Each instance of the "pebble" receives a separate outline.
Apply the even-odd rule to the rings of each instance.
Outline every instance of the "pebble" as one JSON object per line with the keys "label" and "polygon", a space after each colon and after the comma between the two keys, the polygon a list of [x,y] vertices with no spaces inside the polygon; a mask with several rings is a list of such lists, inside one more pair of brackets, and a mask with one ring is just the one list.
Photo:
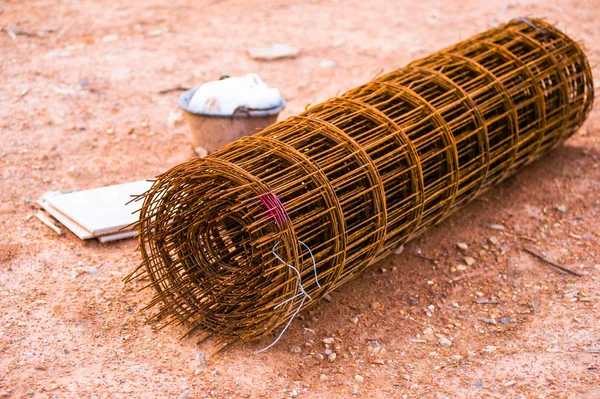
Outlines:
{"label": "pebble", "polygon": [[360,392],[357,386],[354,386],[353,391],[353,395],[357,396],[360,395]]}
{"label": "pebble", "polygon": [[514,380],[510,380],[512,381],[509,381],[503,385],[505,387],[509,387],[515,385],[517,382]]}
{"label": "pebble", "polygon": [[335,339],[333,337],[330,337],[323,339],[323,343],[327,344],[331,344],[335,342]]}
{"label": "pebble", "polygon": [[558,205],[556,208],[559,212],[564,213],[568,210],[567,209],[566,206],[561,204],[562,205]]}
{"label": "pebble", "polygon": [[336,63],[334,61],[330,60],[322,60],[319,65],[320,68],[325,69],[330,69],[335,67],[336,65]]}
{"label": "pebble", "polygon": [[323,381],[327,381],[328,379],[327,375],[325,374],[321,374],[320,376],[320,380]]}
{"label": "pebble", "polygon": [[496,326],[497,325],[497,321],[493,318],[480,318],[480,322],[481,320],[482,322]]}
{"label": "pebble", "polygon": [[32,201],[28,198],[26,197],[22,199],[24,200],[23,201],[26,203],[30,203]]}
{"label": "pebble", "polygon": [[466,269],[467,267],[465,265],[461,264],[460,264],[456,266],[456,270],[461,271],[467,270]]}
{"label": "pebble", "polygon": [[456,245],[458,248],[459,249],[463,251],[467,251],[468,249],[468,245],[465,243],[457,243]]}
{"label": "pebble", "polygon": [[299,53],[299,49],[290,45],[281,43],[277,43],[269,46],[255,47],[249,49],[249,53],[250,57],[256,60],[267,61],[272,61],[280,59],[289,58],[295,58]]}
{"label": "pebble", "polygon": [[291,352],[294,353],[299,353],[301,352],[301,348],[299,346],[295,346],[291,348]]}
{"label": "pebble", "polygon": [[405,380],[410,381],[411,379],[410,375],[408,374],[404,374],[403,377]]}
{"label": "pebble", "polygon": [[495,351],[496,351],[497,347],[495,346],[486,346],[482,351],[487,353],[491,353]]}
{"label": "pebble", "polygon": [[370,306],[372,310],[378,310],[384,307],[383,306],[381,303],[380,303],[376,301],[373,301]]}
{"label": "pebble", "polygon": [[318,353],[314,356],[315,359],[320,361],[324,359],[324,356],[322,354]]}
{"label": "pebble", "polygon": [[489,243],[495,246],[499,246],[499,241],[496,237],[492,236],[493,237],[489,237],[488,240]]}
{"label": "pebble", "polygon": [[290,394],[290,397],[294,398],[298,396],[298,394],[297,390],[293,389]]}
{"label": "pebble", "polygon": [[329,356],[330,355],[334,352],[330,349],[326,349],[325,351],[325,355]]}
{"label": "pebble", "polygon": [[331,43],[331,47],[336,48],[340,47],[345,44],[345,39],[339,39]]}
{"label": "pebble", "polygon": [[91,274],[92,275],[96,275],[98,273],[98,269],[94,267],[88,266],[85,269],[87,273]]}
{"label": "pebble", "polygon": [[463,258],[463,259],[467,265],[468,266],[472,266],[476,262],[474,258],[467,256]]}
{"label": "pebble", "polygon": [[499,224],[493,224],[489,225],[490,230],[491,229],[498,230],[503,230],[505,229],[503,225]]}
{"label": "pebble", "polygon": [[102,38],[102,41],[106,43],[111,42],[117,41],[119,37],[117,34],[109,34],[111,35],[107,35]]}
{"label": "pebble", "polygon": [[507,324],[511,322],[511,319],[508,317],[504,317],[500,319],[500,322],[503,324]]}
{"label": "pebble", "polygon": [[323,297],[326,301],[331,302],[333,301],[333,299],[331,295],[329,294],[328,294]]}
{"label": "pebble", "polygon": [[354,317],[348,320],[350,321],[350,322],[354,324],[357,324],[359,320],[359,318],[358,317]]}
{"label": "pebble", "polygon": [[194,351],[194,354],[196,366],[197,367],[200,369],[206,368],[207,365],[204,353],[199,351]]}
{"label": "pebble", "polygon": [[484,386],[484,383],[482,382],[476,382],[474,385],[478,387],[480,387]]}
{"label": "pebble", "polygon": [[404,246],[402,245],[392,253],[394,253],[394,254],[398,255],[402,253],[404,249]]}
{"label": "pebble", "polygon": [[362,383],[364,381],[364,377],[362,375],[356,374],[354,377],[357,382]]}
{"label": "pebble", "polygon": [[439,336],[439,344],[443,346],[444,347],[449,347],[452,345],[452,341],[449,339],[443,336]]}
{"label": "pebble", "polygon": [[329,362],[334,362],[337,356],[338,355],[334,352],[329,355],[328,354],[328,358]]}
{"label": "pebble", "polygon": [[203,158],[207,156],[208,154],[208,150],[205,148],[201,146],[199,146],[194,149],[195,154],[199,157],[202,158]]}
{"label": "pebble", "polygon": [[131,72],[132,72],[131,68],[117,68],[119,69],[114,69],[111,73],[111,81],[115,82],[126,81],[130,79],[131,77]]}

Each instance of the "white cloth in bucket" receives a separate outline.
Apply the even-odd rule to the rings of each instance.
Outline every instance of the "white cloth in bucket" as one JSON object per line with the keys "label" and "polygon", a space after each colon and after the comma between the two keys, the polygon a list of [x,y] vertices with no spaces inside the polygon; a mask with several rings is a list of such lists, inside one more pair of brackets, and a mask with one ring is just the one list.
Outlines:
{"label": "white cloth in bucket", "polygon": [[264,110],[274,108],[281,106],[283,102],[278,89],[268,87],[257,74],[251,73],[241,77],[232,77],[216,81],[206,83],[199,87],[189,102],[188,109],[192,113],[204,115],[227,116],[231,116],[240,107],[256,110]]}

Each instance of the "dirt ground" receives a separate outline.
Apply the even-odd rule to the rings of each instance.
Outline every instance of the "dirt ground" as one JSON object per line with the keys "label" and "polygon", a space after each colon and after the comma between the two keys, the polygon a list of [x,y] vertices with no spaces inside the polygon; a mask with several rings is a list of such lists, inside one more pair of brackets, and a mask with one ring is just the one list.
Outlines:
{"label": "dirt ground", "polygon": [[[387,71],[486,29],[489,18],[501,11],[507,2],[466,0],[432,1],[226,1],[5,1],[0,5],[0,113],[0,397],[21,398],[292,398],[600,398],[600,101],[583,128],[560,149],[498,186],[422,237],[406,245],[403,254],[388,257],[296,319],[277,346],[261,355],[251,354],[271,342],[275,335],[216,354],[211,341],[198,344],[195,338],[179,339],[186,330],[172,326],[162,330],[146,321],[153,311],[142,311],[153,293],[139,290],[143,283],[124,284],[121,280],[141,262],[134,239],[106,245],[81,241],[68,232],[59,237],[35,218],[35,200],[47,191],[82,189],[149,178],[193,156],[187,127],[178,120],[177,92],[158,93],[173,86],[193,86],[227,73],[234,76],[256,71],[267,83],[280,89],[288,104],[284,117],[370,79],[383,69]],[[585,44],[596,79],[600,79],[600,3],[596,1],[513,1],[501,20],[524,15],[545,16]],[[255,44],[287,43],[301,49],[298,58],[265,63],[252,60],[246,51]],[[521,250],[527,246],[583,275],[579,277],[563,273]],[[324,338],[334,338],[335,360],[327,358]],[[463,268],[465,255],[476,262]],[[469,245],[465,251],[456,247],[457,242]]]}

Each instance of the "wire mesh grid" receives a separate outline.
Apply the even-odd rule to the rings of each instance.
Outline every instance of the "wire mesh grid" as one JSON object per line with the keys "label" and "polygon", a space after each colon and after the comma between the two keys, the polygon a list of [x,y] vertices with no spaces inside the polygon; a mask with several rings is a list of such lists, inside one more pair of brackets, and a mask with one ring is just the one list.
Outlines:
{"label": "wire mesh grid", "polygon": [[148,306],[161,305],[155,317],[166,319],[165,325],[175,322],[202,328],[225,343],[261,337],[293,319],[300,308],[305,308],[420,233],[452,214],[455,210],[564,141],[585,121],[593,102],[593,86],[590,68],[581,47],[553,26],[540,19],[520,19],[471,38],[315,106],[302,113],[235,142],[202,159],[193,159],[160,175],[144,196],[138,225],[143,263],[129,278],[146,278],[157,293]]}

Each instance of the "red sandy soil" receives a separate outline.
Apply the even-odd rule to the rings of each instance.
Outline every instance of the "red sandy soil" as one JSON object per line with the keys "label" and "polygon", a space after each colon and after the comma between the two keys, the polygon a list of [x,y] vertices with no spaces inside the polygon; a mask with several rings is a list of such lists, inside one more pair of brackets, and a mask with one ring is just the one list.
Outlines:
{"label": "red sandy soil", "polygon": [[[600,106],[596,106],[585,126],[561,148],[506,181],[406,247],[402,254],[388,257],[296,319],[279,344],[261,355],[251,354],[271,342],[275,335],[216,354],[210,341],[200,344],[193,338],[180,339],[186,329],[172,326],[157,332],[158,326],[146,321],[154,312],[141,310],[153,293],[139,290],[144,282],[125,284],[121,280],[141,262],[134,239],[103,246],[96,241],[83,242],[68,232],[59,236],[35,218],[37,198],[47,191],[83,189],[149,178],[193,156],[187,125],[177,121],[176,92],[158,92],[178,85],[193,86],[227,73],[234,76],[256,71],[268,84],[279,88],[289,104],[282,117],[369,80],[383,69],[388,71],[486,29],[488,19],[503,9],[505,2],[450,1],[261,1],[31,1],[0,1],[0,26],[21,34],[14,37],[0,31],[0,397],[67,398],[348,398],[600,398],[600,315]],[[544,16],[584,42],[597,79],[600,56],[600,4],[596,1],[514,1],[501,20],[524,15]],[[301,49],[298,58],[265,63],[252,60],[246,52],[252,45],[285,42]],[[522,251],[526,245],[584,276],[568,275]],[[326,350],[323,339],[333,337],[336,360],[318,359]],[[471,256],[476,263],[457,271],[463,256]],[[458,250],[456,243],[467,243],[467,251]],[[505,230],[490,229],[491,224],[502,224]],[[477,300],[490,300],[498,304],[476,304]]]}

